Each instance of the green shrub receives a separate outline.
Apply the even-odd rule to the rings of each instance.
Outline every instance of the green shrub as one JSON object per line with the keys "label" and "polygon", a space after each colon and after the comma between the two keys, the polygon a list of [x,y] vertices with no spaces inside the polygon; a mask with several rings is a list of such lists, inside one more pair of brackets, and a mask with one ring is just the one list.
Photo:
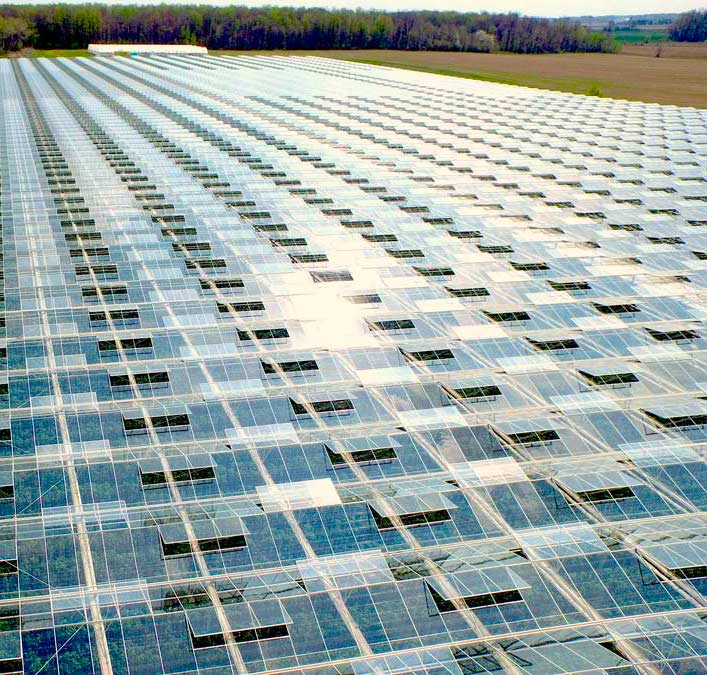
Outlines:
{"label": "green shrub", "polygon": [[606,96],[598,84],[595,83],[588,87],[588,88],[584,93],[584,95],[588,96],[602,97]]}

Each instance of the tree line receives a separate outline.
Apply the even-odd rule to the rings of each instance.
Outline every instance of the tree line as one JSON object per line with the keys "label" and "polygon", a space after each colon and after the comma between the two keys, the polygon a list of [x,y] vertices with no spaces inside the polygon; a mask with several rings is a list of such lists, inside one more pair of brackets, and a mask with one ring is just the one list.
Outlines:
{"label": "tree line", "polygon": [[707,41],[707,10],[701,11],[691,11],[679,15],[670,28],[669,35],[672,40],[683,42],[702,42]]}
{"label": "tree line", "polygon": [[522,53],[581,52],[615,51],[617,46],[612,37],[590,30],[573,21],[525,17],[515,14],[500,14],[421,11],[384,12],[378,11],[356,11],[271,7],[261,8],[196,6],[0,5],[0,48],[6,51],[30,47],[41,49],[85,48],[90,42],[145,43],[194,43],[213,49],[392,49],[411,50],[492,51],[499,50]]}

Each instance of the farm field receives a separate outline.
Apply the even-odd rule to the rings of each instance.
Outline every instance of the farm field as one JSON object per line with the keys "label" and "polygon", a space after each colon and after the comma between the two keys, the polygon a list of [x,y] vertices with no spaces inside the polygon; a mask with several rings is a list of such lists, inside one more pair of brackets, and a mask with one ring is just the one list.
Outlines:
{"label": "farm field", "polygon": [[669,41],[668,32],[668,26],[659,29],[649,30],[620,30],[612,32],[610,35],[623,44],[632,44],[648,42],[665,41]]}
{"label": "farm field", "polygon": [[622,54],[563,54],[523,55],[503,53],[493,54],[446,52],[420,52],[385,50],[318,51],[296,52],[212,52],[216,54],[271,53],[298,55],[307,54],[474,79],[584,94],[597,85],[605,96],[666,104],[707,108],[707,46],[666,44],[663,58],[654,58],[655,45],[626,46]]}
{"label": "farm field", "polygon": [[[665,42],[661,44],[661,58],[703,59],[707,59],[707,43],[693,43]],[[630,44],[624,43],[622,50],[621,55],[628,55],[645,56],[653,58],[655,55],[657,45],[655,43],[651,44]]]}

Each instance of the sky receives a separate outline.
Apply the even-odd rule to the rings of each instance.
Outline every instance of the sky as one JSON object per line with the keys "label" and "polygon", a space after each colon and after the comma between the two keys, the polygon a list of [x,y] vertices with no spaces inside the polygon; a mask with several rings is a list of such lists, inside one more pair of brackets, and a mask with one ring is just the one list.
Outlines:
{"label": "sky", "polygon": [[[516,12],[527,15],[536,16],[624,15],[635,14],[680,12],[692,9],[707,8],[707,0],[234,0],[120,0],[120,3],[109,0],[101,0],[106,4],[177,4],[247,5],[253,7],[271,5],[308,7],[309,6],[353,9],[358,8],[388,10],[426,9],[468,11]],[[36,0],[14,0],[14,4],[31,4]],[[72,4],[98,0],[63,0]],[[58,3],[62,0],[50,0]]]}

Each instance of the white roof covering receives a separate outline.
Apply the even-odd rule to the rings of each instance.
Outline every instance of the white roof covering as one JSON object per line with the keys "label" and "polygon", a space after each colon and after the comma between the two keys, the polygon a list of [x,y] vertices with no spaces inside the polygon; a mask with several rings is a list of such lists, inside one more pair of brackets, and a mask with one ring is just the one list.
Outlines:
{"label": "white roof covering", "polygon": [[122,52],[147,54],[208,54],[207,48],[193,45],[146,44],[89,44],[88,51],[93,54],[113,54],[117,52]]}

